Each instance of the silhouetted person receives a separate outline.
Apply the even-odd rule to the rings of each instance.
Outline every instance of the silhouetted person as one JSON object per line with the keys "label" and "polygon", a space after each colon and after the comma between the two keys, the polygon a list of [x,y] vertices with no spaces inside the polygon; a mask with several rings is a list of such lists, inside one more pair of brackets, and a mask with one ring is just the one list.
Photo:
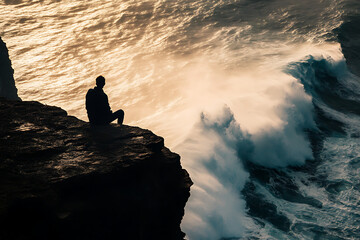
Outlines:
{"label": "silhouetted person", "polygon": [[104,93],[103,88],[105,84],[105,79],[102,75],[96,78],[96,87],[93,89],[89,89],[86,95],[86,107],[89,120],[91,124],[96,125],[105,125],[109,124],[116,119],[118,120],[118,124],[122,125],[124,117],[124,111],[121,109],[113,113],[110,108],[107,95]]}

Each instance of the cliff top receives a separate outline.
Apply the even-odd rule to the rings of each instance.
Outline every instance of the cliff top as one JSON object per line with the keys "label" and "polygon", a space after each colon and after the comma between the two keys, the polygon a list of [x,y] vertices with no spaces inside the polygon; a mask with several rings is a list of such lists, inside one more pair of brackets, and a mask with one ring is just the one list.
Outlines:
{"label": "cliff top", "polygon": [[[155,153],[161,151],[164,147],[164,138],[154,135],[151,131],[125,125],[120,126],[113,124],[106,126],[91,127],[89,123],[80,120],[72,116],[68,116],[66,112],[60,108],[41,104],[37,102],[15,101],[0,99],[0,116],[1,120],[0,133],[0,146],[1,162],[0,169],[9,166],[13,173],[34,174],[46,176],[48,181],[54,182],[82,174],[111,171],[114,165],[118,167],[127,167],[147,160]],[[167,152],[173,161],[179,161],[179,155]],[[43,167],[43,161],[47,163],[44,168],[38,169],[39,161]]]}

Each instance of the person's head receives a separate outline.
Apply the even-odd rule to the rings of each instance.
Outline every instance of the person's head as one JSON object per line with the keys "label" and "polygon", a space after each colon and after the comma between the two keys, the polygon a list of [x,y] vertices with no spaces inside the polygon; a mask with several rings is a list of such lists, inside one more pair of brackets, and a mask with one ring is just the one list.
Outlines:
{"label": "person's head", "polygon": [[100,75],[100,77],[99,75],[96,79],[96,83],[97,87],[102,88],[104,87],[105,83],[105,78],[104,77]]}

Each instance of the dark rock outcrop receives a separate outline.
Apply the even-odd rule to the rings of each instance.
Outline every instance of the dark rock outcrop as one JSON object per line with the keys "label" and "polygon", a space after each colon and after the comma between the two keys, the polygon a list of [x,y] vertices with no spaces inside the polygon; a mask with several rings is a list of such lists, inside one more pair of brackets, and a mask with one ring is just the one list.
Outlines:
{"label": "dark rock outcrop", "polygon": [[14,100],[20,100],[20,99],[17,94],[17,88],[16,88],[14,79],[13,75],[14,71],[11,65],[11,59],[10,61],[8,50],[5,43],[2,40],[0,36],[0,97],[3,97],[7,99]]}
{"label": "dark rock outcrop", "polygon": [[164,146],[164,139],[155,135],[150,131],[135,127],[114,125],[92,128],[89,124],[67,114],[63,109],[32,102],[10,101],[0,98],[0,239],[177,239],[183,239],[184,235],[179,228],[192,183],[186,170],[182,169],[179,156]]}
{"label": "dark rock outcrop", "polygon": [[335,33],[337,34],[338,40],[341,45],[343,55],[344,55],[347,65],[350,71],[355,75],[360,76],[360,21],[360,17],[356,15],[354,16],[348,16],[344,21],[339,28],[335,29]]}

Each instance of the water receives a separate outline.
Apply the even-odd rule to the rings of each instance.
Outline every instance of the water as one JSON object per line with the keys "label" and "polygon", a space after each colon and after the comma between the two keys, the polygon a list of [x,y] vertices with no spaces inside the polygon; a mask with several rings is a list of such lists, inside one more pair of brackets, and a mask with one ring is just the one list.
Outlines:
{"label": "water", "polygon": [[165,137],[167,146],[182,155],[182,165],[189,171],[194,183],[181,227],[189,239],[360,239],[359,216],[360,109],[359,78],[350,72],[358,73],[358,57],[360,30],[358,26],[360,5],[356,0],[328,0],[318,1],[266,0],[130,1],[37,1],[5,0],[0,6],[2,14],[0,24],[1,36],[9,48],[19,95],[24,100],[36,100],[61,107],[83,120],[87,119],[83,100],[88,89],[94,85],[95,78],[102,73],[108,81],[105,87],[113,111],[122,108],[125,112],[125,123],[151,129],[157,134]]}

